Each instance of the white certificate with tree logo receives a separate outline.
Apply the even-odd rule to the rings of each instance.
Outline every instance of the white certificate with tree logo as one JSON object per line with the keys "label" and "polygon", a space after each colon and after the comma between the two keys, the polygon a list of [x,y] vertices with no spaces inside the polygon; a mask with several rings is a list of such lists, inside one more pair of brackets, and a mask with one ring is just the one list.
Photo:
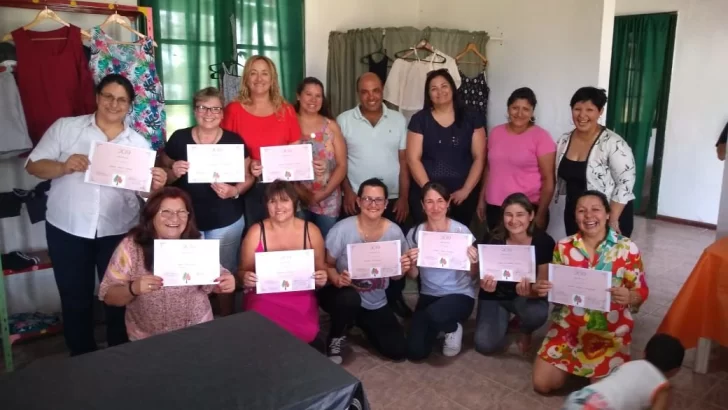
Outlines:
{"label": "white certificate with tree logo", "polygon": [[470,271],[470,260],[468,256],[468,249],[473,242],[473,236],[469,234],[442,232],[435,232],[419,230],[417,241],[418,253],[417,266],[421,267],[447,269],[466,271]]}
{"label": "white certificate with tree logo", "polygon": [[257,277],[256,294],[277,293],[310,290],[315,290],[315,267],[314,252],[311,248],[306,250],[259,252],[255,253],[255,272]]}
{"label": "white certificate with tree logo", "polygon": [[243,144],[187,144],[187,160],[189,167],[187,174],[189,183],[235,183],[244,182],[246,173],[245,164],[245,149]]}
{"label": "white certificate with tree logo", "polygon": [[219,240],[215,239],[206,240],[202,239],[178,239],[176,240],[154,240],[154,275],[162,278],[165,287],[176,286],[210,285],[215,283],[215,279],[220,278],[221,270],[219,254],[220,250]]}
{"label": "white certificate with tree logo", "polygon": [[297,181],[309,181],[314,180],[312,146],[309,144],[294,144],[289,145],[265,147],[261,147],[260,152],[262,171],[262,182],[272,182],[276,180]]}
{"label": "white certificate with tree logo", "polygon": [[401,276],[401,240],[393,241],[370,242],[351,244],[347,244],[347,253],[348,271],[352,279],[368,279],[397,276]]}
{"label": "white certificate with tree logo", "polygon": [[478,245],[480,269],[480,276],[483,280],[487,274],[491,276],[497,281],[520,282],[522,278],[526,278],[532,283],[536,282],[537,268],[535,258],[535,247],[531,245],[482,245]]}
{"label": "white certificate with tree logo", "polygon": [[548,298],[549,302],[607,312],[611,311],[611,302],[612,272],[581,268],[562,265],[549,264],[549,281],[552,285]]}

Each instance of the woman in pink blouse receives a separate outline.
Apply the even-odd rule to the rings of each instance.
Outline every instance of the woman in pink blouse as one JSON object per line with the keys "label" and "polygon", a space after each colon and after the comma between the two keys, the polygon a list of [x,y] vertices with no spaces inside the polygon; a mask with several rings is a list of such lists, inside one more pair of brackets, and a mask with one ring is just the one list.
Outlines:
{"label": "woman in pink blouse", "polygon": [[515,193],[524,193],[536,207],[535,224],[544,231],[548,223],[548,207],[554,191],[554,169],[556,145],[548,131],[536,125],[533,115],[537,102],[534,92],[529,88],[524,87],[514,91],[508,99],[508,122],[494,128],[490,133],[487,144],[487,165],[484,169],[482,189],[477,210],[479,218],[486,221],[491,231],[499,222],[502,214],[501,205],[508,196]]}
{"label": "woman in pink blouse", "polygon": [[217,279],[217,285],[195,286],[163,287],[163,278],[153,275],[154,239],[199,239],[201,235],[195,224],[191,201],[186,192],[174,187],[167,187],[151,195],[141,214],[139,224],[129,232],[117,248],[109,264],[99,290],[99,299],[110,305],[117,306],[126,306],[125,322],[129,339],[133,341],[213,320],[213,315],[208,296],[209,293],[231,293],[235,288],[235,280],[228,270],[220,267],[221,276]]}

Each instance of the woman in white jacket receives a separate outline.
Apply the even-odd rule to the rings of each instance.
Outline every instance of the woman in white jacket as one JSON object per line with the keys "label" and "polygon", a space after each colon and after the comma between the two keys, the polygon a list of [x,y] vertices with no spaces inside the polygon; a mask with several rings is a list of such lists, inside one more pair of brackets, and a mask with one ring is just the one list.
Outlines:
{"label": "woman in white jacket", "polygon": [[632,235],[634,210],[632,201],[635,197],[633,190],[636,177],[635,163],[632,151],[622,137],[598,123],[598,119],[602,114],[607,101],[607,96],[604,90],[593,87],[583,87],[576,91],[570,102],[575,129],[561,136],[557,142],[556,160],[557,196],[566,194],[566,201],[564,213],[564,222],[567,235],[574,235],[578,230],[575,220],[575,200],[585,190],[596,190],[602,192],[610,199],[611,207],[609,222],[611,227],[623,235],[628,237]]}

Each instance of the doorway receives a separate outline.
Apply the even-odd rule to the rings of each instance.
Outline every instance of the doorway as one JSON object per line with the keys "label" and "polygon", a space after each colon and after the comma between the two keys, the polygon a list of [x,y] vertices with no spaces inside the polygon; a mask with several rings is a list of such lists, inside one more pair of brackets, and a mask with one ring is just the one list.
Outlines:
{"label": "doorway", "polygon": [[623,137],[630,146],[635,158],[636,172],[634,209],[636,214],[652,218],[657,217],[660,178],[664,145],[677,18],[677,12],[620,16],[615,16],[609,88],[609,104],[606,126]]}

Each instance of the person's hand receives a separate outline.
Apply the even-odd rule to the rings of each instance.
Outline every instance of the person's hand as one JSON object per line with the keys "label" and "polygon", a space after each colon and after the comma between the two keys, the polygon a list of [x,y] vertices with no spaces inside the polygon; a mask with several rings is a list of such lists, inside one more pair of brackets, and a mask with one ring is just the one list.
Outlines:
{"label": "person's hand", "polygon": [[250,164],[250,171],[252,175],[256,178],[260,177],[262,174],[262,165],[260,161],[258,160],[252,160]]}
{"label": "person's hand", "polygon": [[317,205],[325,199],[328,195],[325,194],[324,191],[313,191],[312,195],[311,204],[317,204]]}
{"label": "person's hand", "polygon": [[323,287],[327,282],[327,274],[326,270],[319,270],[314,273],[315,285],[318,287]]}
{"label": "person's hand", "polygon": [[621,305],[628,305],[630,297],[630,290],[625,287],[622,286],[618,287],[613,287],[609,289],[611,295],[611,299],[612,303],[615,303]]}
{"label": "person's hand", "polygon": [[152,181],[151,190],[154,191],[163,188],[166,184],[168,176],[166,171],[164,169],[157,167],[151,168],[152,177]]}
{"label": "person's hand", "polygon": [[184,175],[188,172],[189,167],[189,163],[186,161],[177,161],[173,163],[172,167],[172,171],[175,177],[178,178],[182,177]]}
{"label": "person's hand", "polygon": [[409,271],[413,265],[411,258],[409,257],[407,253],[405,253],[400,257],[401,269],[402,273],[405,273]]}
{"label": "person's hand", "polygon": [[352,284],[350,275],[348,271],[344,270],[344,271],[340,273],[336,279],[336,280],[332,281],[332,283],[335,287],[340,288],[349,286]]}
{"label": "person's hand", "polygon": [[214,280],[217,284],[213,290],[214,293],[232,293],[235,289],[236,286],[235,279],[232,274],[224,274]]}
{"label": "person's hand", "polygon": [[619,234],[621,234],[621,232],[619,224],[619,220],[616,218],[610,218],[609,221],[609,226]]}
{"label": "person's hand", "polygon": [[419,249],[417,248],[412,248],[408,250],[407,250],[404,255],[408,257],[410,260],[411,266],[416,266],[417,261],[419,253]]}
{"label": "person's hand", "polygon": [[348,215],[356,215],[356,201],[357,197],[355,193],[347,188],[344,193],[343,203],[345,213]]}
{"label": "person's hand", "polygon": [[471,245],[468,249],[467,252],[469,260],[471,264],[475,264],[478,263],[479,255],[478,256],[478,251],[475,247]]}
{"label": "person's hand", "polygon": [[232,198],[238,195],[239,193],[238,189],[234,186],[224,183],[214,183],[210,185],[220,199],[225,199]]}
{"label": "person's hand", "polygon": [[481,222],[485,222],[486,216],[485,212],[486,208],[486,204],[485,200],[481,198],[478,203],[476,210],[477,215],[479,219]]}
{"label": "person's hand", "polygon": [[531,294],[531,284],[527,277],[526,279],[525,277],[521,279],[521,281],[517,283],[516,287],[516,291],[517,295],[524,297],[529,297]]}
{"label": "person's hand", "polygon": [[144,275],[137,279],[132,282],[132,289],[136,295],[141,295],[150,293],[159,290],[163,285],[163,280],[161,277],[150,275]]}
{"label": "person's hand", "polygon": [[536,213],[534,221],[536,226],[540,229],[542,230],[546,227],[548,222],[546,218],[547,214],[545,211],[540,211]]}
{"label": "person's hand", "polygon": [[451,198],[454,205],[459,205],[469,197],[470,191],[469,191],[464,188],[460,188],[462,189],[457,190],[451,194]]}
{"label": "person's hand", "polygon": [[490,275],[486,275],[485,278],[481,279],[480,284],[481,289],[482,289],[486,292],[493,293],[496,289],[497,281],[494,277]]}
{"label": "person's hand", "polygon": [[552,289],[552,284],[547,280],[537,280],[533,287],[534,290],[539,297],[546,297],[551,289]]}
{"label": "person's hand", "polygon": [[717,152],[717,156],[720,161],[724,161],[726,157],[726,144],[724,143],[722,144],[718,144],[718,146],[716,148]]}
{"label": "person's hand", "polygon": [[393,209],[393,212],[397,223],[403,223],[406,219],[409,213],[409,209],[408,202],[406,198],[398,198],[395,202]]}
{"label": "person's hand", "polygon": [[89,158],[85,155],[79,154],[72,154],[63,164],[63,171],[65,175],[70,174],[74,172],[85,172],[88,168],[90,164]]}
{"label": "person's hand", "polygon": [[244,272],[243,281],[243,285],[248,288],[252,288],[256,287],[257,281],[257,275],[253,272],[249,271],[245,271],[247,272]]}
{"label": "person's hand", "polygon": [[328,169],[327,165],[327,161],[322,159],[316,159],[314,160],[313,161],[313,165],[314,175],[317,177],[321,177],[325,175]]}

